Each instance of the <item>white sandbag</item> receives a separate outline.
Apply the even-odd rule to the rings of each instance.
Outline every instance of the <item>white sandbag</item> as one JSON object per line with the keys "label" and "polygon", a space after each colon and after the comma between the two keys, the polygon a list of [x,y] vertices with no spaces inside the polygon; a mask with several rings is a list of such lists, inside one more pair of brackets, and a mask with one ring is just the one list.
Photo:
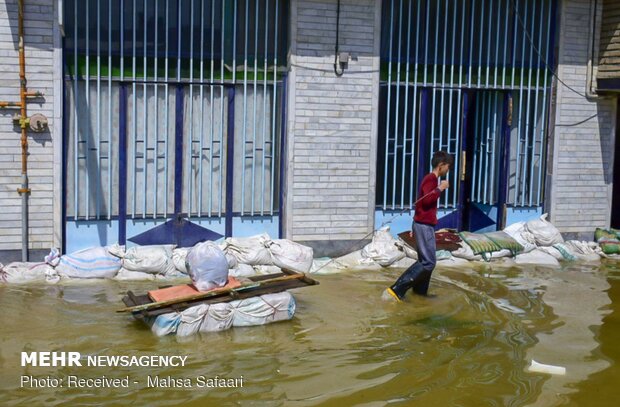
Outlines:
{"label": "white sandbag", "polygon": [[416,260],[418,260],[418,255],[416,250],[408,245],[405,241],[398,237],[397,242],[395,243],[398,248],[404,252],[406,257]]}
{"label": "white sandbag", "polygon": [[453,257],[455,257],[467,260],[472,261],[482,260],[482,256],[478,255],[474,255],[472,248],[465,241],[459,242],[460,248],[456,250],[451,252]]}
{"label": "white sandbag", "polygon": [[107,246],[108,252],[114,256],[115,256],[122,259],[125,255],[125,246],[123,245],[119,245],[118,243],[114,243],[113,245]]}
{"label": "white sandbag", "polygon": [[396,245],[397,241],[391,236],[389,225],[376,231],[373,235],[372,241],[364,247],[361,251],[362,258],[371,260],[380,265],[386,267],[399,260],[405,257],[405,253]]}
{"label": "white sandbag", "polygon": [[563,260],[574,261],[578,260],[578,258],[571,247],[570,247],[564,243],[558,243],[551,246],[554,248],[562,255]]}
{"label": "white sandbag", "polygon": [[557,366],[544,364],[538,362],[534,360],[532,360],[531,364],[528,369],[530,372],[544,373],[556,375],[566,375],[566,368],[561,366]]}
{"label": "white sandbag", "polygon": [[179,325],[181,321],[181,314],[177,312],[172,312],[174,313],[169,313],[160,315],[156,317],[151,327],[152,332],[157,336],[161,337],[172,333],[176,333]]}
{"label": "white sandbag", "polygon": [[238,263],[253,265],[270,265],[274,263],[270,252],[267,248],[266,245],[270,239],[267,233],[255,236],[243,238],[227,238],[225,241],[225,247],[224,252],[235,257]]}
{"label": "white sandbag", "polygon": [[273,264],[281,268],[301,273],[307,273],[310,269],[312,265],[313,255],[313,249],[310,247],[302,245],[287,239],[276,239],[265,242],[271,254],[273,260]]}
{"label": "white sandbag", "polygon": [[184,337],[189,336],[195,334],[199,331],[201,325],[207,313],[209,306],[208,304],[200,304],[200,305],[188,308],[180,312],[180,322],[177,328],[177,337]]}
{"label": "white sandbag", "polygon": [[533,235],[536,241],[537,246],[552,246],[553,244],[560,243],[564,241],[558,229],[552,224],[546,220],[548,214],[543,214],[540,218],[526,222],[525,229]]}
{"label": "white sandbag", "polygon": [[228,262],[222,250],[214,243],[210,241],[206,241],[198,244],[191,249],[187,256],[187,265],[188,273],[191,278],[194,285],[198,290],[203,291],[223,286],[227,283],[228,275]]}
{"label": "white sandbag", "polygon": [[515,263],[520,264],[545,265],[546,266],[559,267],[559,263],[556,258],[539,249],[536,249],[530,252],[519,254],[515,257]]}
{"label": "white sandbag", "polygon": [[0,262],[0,282],[11,284],[19,284],[35,282],[42,283],[54,284],[60,281],[60,277],[53,267],[46,263],[18,262],[14,262],[4,266]]}
{"label": "white sandbag", "polygon": [[218,244],[218,247],[224,252],[226,257],[229,264],[228,269],[236,269],[239,263],[236,256],[232,253],[227,253],[227,248],[228,244],[224,240],[222,243]]}
{"label": "white sandbag", "polygon": [[166,274],[175,270],[175,265],[173,261],[172,256],[175,245],[148,245],[146,246],[136,246],[126,250],[123,259],[123,267],[128,270],[156,274]]}
{"label": "white sandbag", "polygon": [[234,309],[231,303],[218,303],[216,304],[203,304],[189,308],[182,312],[178,312],[159,315],[152,324],[151,329],[157,336],[163,336],[174,333],[181,337],[189,336],[198,332],[213,332],[226,330],[232,327]]}
{"label": "white sandbag", "polygon": [[257,274],[257,273],[253,266],[245,264],[239,264],[236,268],[232,269],[229,269],[229,275],[235,277],[240,277],[253,276]]}
{"label": "white sandbag", "polygon": [[172,255],[172,260],[176,270],[187,275],[188,273],[186,266],[186,261],[187,255],[192,248],[174,248]]}
{"label": "white sandbag", "polygon": [[222,303],[210,304],[204,318],[203,319],[199,329],[200,332],[214,332],[227,330],[233,326],[234,307],[233,304],[238,301],[231,303]]}
{"label": "white sandbag", "polygon": [[77,278],[112,278],[117,274],[121,267],[121,261],[118,257],[111,255],[106,247],[92,247],[69,254],[61,256],[59,263],[55,270],[62,276]]}
{"label": "white sandbag", "polygon": [[121,281],[151,281],[155,279],[155,275],[154,274],[135,271],[128,270],[124,268],[121,268],[114,278],[114,280]]}
{"label": "white sandbag", "polygon": [[44,261],[52,267],[56,267],[59,264],[61,255],[59,249],[55,248],[51,248],[49,253],[46,257],[45,255]]}
{"label": "white sandbag", "polygon": [[288,320],[294,316],[296,305],[294,298],[291,294],[285,291],[285,292],[264,295],[259,297],[254,297],[234,302],[233,326],[251,326],[262,325],[277,321]]}
{"label": "white sandbag", "polygon": [[566,246],[572,250],[572,254],[574,254],[579,260],[587,262],[595,262],[600,261],[601,254],[602,252],[599,246],[596,242],[592,242],[573,240],[564,242]]}
{"label": "white sandbag", "polygon": [[470,261],[483,261],[485,262],[494,261],[508,257],[512,257],[512,252],[508,249],[504,249],[496,251],[490,253],[486,253],[486,260],[480,255],[475,255],[471,247],[465,241],[459,242],[460,248],[456,250],[451,252],[452,257],[459,259]]}
{"label": "white sandbag", "polygon": [[489,257],[491,261],[508,257],[512,257],[513,254],[511,250],[507,249],[502,249],[502,250],[491,252]]}
{"label": "white sandbag", "polygon": [[536,249],[536,240],[533,234],[526,230],[525,226],[525,222],[517,222],[506,227],[503,231],[509,235],[514,239],[520,244],[522,245],[524,249],[522,253],[526,253]]}
{"label": "white sandbag", "polygon": [[233,254],[225,252],[225,256],[228,262],[228,265],[229,269],[233,269],[236,268],[239,264],[239,263],[237,259]]}

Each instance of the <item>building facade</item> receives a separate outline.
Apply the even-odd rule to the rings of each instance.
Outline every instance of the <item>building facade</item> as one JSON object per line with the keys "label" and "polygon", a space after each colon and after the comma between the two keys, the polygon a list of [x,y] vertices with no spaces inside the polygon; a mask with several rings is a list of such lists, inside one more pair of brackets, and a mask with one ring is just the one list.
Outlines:
{"label": "building facade", "polygon": [[[551,221],[570,237],[591,238],[595,228],[613,225],[614,165],[619,67],[615,52],[617,21],[614,2],[589,0],[393,0],[257,0],[62,0],[24,0],[25,58],[28,90],[42,92],[28,103],[28,115],[43,114],[48,126],[28,134],[28,176],[30,181],[28,239],[32,257],[54,245],[68,252],[94,245],[151,243],[171,234],[186,241],[267,233],[313,246],[317,254],[336,255],[360,245],[377,228],[388,223],[396,233],[409,228],[417,197],[416,184],[429,169],[432,152],[442,148],[453,154],[456,162],[449,176],[451,187],[440,201],[440,226],[471,230],[493,230],[549,212]],[[16,258],[22,247],[20,133],[13,120],[15,109],[0,109],[0,248],[5,259]],[[19,101],[18,0],[1,0],[0,5],[0,65],[5,73],[0,79],[0,101]]]}

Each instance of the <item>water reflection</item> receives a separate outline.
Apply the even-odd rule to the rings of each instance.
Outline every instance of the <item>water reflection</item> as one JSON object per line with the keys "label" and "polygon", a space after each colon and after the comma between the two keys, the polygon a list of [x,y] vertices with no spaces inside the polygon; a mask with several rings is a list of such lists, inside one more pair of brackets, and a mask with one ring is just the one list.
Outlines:
{"label": "water reflection", "polygon": [[[597,266],[576,266],[558,270],[481,264],[467,269],[445,268],[437,271],[429,298],[409,297],[404,305],[381,302],[381,290],[398,276],[401,270],[361,271],[318,277],[322,285],[295,291],[298,312],[293,321],[252,328],[240,328],[181,339],[174,337],[156,338],[145,325],[114,312],[127,288],[142,292],[153,284],[103,282],[43,287],[1,286],[0,387],[6,405],[82,403],[99,404],[112,399],[151,405],[202,404],[206,403],[279,406],[402,405],[421,404],[450,405],[560,405],[593,373],[603,371],[613,362],[596,354],[600,339],[595,335],[611,304],[606,276]],[[88,354],[126,355],[163,354],[189,355],[186,368],[120,369],[82,368],[80,376],[132,375],[140,379],[148,374],[190,376],[244,377],[244,389],[191,390],[146,388],[144,383],[127,389],[65,390],[18,389],[19,374],[52,375],[77,374],[72,368],[21,368],[18,352],[35,350],[79,351]],[[567,367],[567,376],[551,376],[526,371],[532,359]]]}

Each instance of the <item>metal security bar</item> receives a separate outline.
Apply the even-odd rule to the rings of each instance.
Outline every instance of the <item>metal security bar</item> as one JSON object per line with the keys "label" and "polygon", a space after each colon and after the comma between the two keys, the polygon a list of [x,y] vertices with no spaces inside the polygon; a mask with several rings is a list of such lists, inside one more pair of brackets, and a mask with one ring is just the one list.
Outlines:
{"label": "metal security bar", "polygon": [[[180,212],[189,217],[221,217],[225,211],[225,197],[232,197],[234,214],[254,216],[272,215],[278,212],[278,165],[282,76],[287,46],[286,35],[288,2],[284,0],[74,0],[65,3],[65,57],[67,116],[66,144],[67,148],[67,218],[79,220],[108,220],[119,216],[119,188],[127,187],[127,206],[124,210],[129,219],[162,219],[177,212],[175,196],[180,189]],[[121,86],[127,89],[127,178],[119,174],[119,99]],[[226,157],[230,128],[234,131],[235,157]],[[233,177],[232,191],[226,189],[226,176]],[[235,95],[233,109],[229,107],[230,88]]]}
{"label": "metal security bar", "polygon": [[[454,161],[453,170],[448,174],[447,178],[452,186],[448,192],[443,194],[439,202],[439,206],[443,208],[452,208],[456,207],[457,201],[460,156],[459,152],[461,140],[462,113],[461,90],[434,88],[432,91],[431,105],[432,115],[426,119],[431,121],[430,130],[419,136],[431,140],[432,145],[428,154],[435,151],[442,150],[446,151],[454,156]],[[428,171],[432,170],[432,166],[431,161],[432,155],[429,155],[428,164]]]}
{"label": "metal security bar", "polygon": [[474,134],[473,161],[471,179],[470,201],[494,206],[498,200],[497,178],[499,172],[500,160],[503,102],[503,94],[499,92],[486,92],[480,94],[475,103]]}
{"label": "metal security bar", "polygon": [[[474,100],[473,109],[479,117],[479,129],[471,137],[477,145],[473,149],[486,157],[477,163],[479,174],[490,174],[472,180],[475,198],[488,203],[497,201],[498,188],[500,165],[497,161],[499,146],[486,144],[500,139],[481,131],[501,131],[502,119],[503,98],[497,91],[509,92],[513,98],[507,203],[513,206],[538,206],[542,204],[545,143],[551,81],[549,66],[553,66],[554,31],[556,0],[385,0],[382,8],[381,92],[377,178],[377,206],[384,210],[395,210],[411,208],[417,194],[415,190],[419,176],[430,170],[430,159],[434,150],[443,149],[454,154],[455,164],[449,178],[452,188],[440,201],[440,208],[456,208],[459,194],[458,186],[462,167],[460,163],[463,137],[468,137],[468,129],[463,127],[465,93]],[[483,112],[497,120],[497,125],[487,122],[480,124]]]}

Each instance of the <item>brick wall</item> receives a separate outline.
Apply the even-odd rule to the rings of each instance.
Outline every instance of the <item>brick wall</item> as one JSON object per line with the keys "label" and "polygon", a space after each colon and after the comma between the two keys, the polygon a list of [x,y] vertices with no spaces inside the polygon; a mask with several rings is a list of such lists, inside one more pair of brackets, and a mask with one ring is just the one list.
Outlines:
{"label": "brick wall", "polygon": [[[584,238],[591,238],[595,227],[609,227],[612,183],[616,99],[586,98],[575,93],[563,85],[558,83],[552,159],[551,190],[551,199],[549,203],[550,219],[562,232]],[[592,40],[583,27],[590,27],[591,17],[590,0],[563,0],[561,14],[559,60],[558,74],[562,81],[581,93],[586,94],[587,63],[590,57],[590,44]]]}
{"label": "brick wall", "polygon": [[285,235],[289,238],[300,241],[339,240],[359,239],[374,229],[374,202],[378,87],[379,81],[380,2],[345,0],[341,1],[340,30],[340,51],[350,52],[354,59],[340,78],[333,71],[336,25],[336,0],[292,1],[291,18],[291,72],[289,78],[288,130],[289,144],[288,153],[289,161],[286,197],[287,206]]}
{"label": "brick wall", "polygon": [[[58,152],[55,143],[60,142],[59,131],[60,102],[55,102],[55,97],[59,97],[58,84],[59,73],[54,68],[59,56],[59,40],[55,28],[57,12],[54,0],[27,0],[25,4],[25,21],[26,71],[29,89],[42,92],[45,96],[28,105],[28,114],[41,113],[48,117],[51,131],[39,134],[29,133],[28,142],[29,146],[28,169],[31,192],[30,199],[29,221],[30,249],[43,249],[59,244],[60,231],[58,225],[60,211],[57,199],[60,195],[60,190],[55,190],[55,182],[59,181],[57,172],[59,168]],[[0,251],[21,249],[21,198],[16,191],[21,184],[21,153],[19,128],[13,125],[12,117],[18,110],[0,108]],[[1,0],[0,5],[0,87],[0,100],[19,102],[19,85],[17,0]]]}

